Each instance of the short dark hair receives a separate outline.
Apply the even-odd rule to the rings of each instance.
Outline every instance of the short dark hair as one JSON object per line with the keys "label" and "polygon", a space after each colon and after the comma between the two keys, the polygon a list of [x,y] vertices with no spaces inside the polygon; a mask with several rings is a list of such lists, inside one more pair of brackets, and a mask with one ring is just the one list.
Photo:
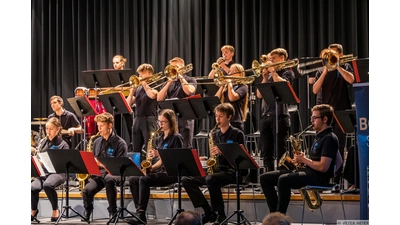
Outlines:
{"label": "short dark hair", "polygon": [[202,225],[202,220],[199,213],[192,211],[183,211],[185,212],[181,212],[177,217],[175,223],[175,225]]}
{"label": "short dark hair", "polygon": [[333,118],[334,110],[332,106],[328,104],[318,104],[320,105],[315,105],[311,110],[311,112],[315,111],[319,111],[321,117],[327,117],[327,124],[330,125],[332,124],[333,120]]}
{"label": "short dark hair", "polygon": [[218,112],[217,111],[222,113],[226,113],[228,117],[231,116],[232,116],[231,119],[234,116],[235,112],[235,110],[233,106],[229,103],[222,103],[218,105],[217,105],[214,110],[214,112]]}

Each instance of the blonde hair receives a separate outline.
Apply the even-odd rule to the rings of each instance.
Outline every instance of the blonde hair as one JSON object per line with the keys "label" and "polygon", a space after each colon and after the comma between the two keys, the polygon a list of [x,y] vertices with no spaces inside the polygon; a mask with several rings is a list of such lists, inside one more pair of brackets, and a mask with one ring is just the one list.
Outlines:
{"label": "blonde hair", "polygon": [[107,113],[109,112],[104,112],[104,113],[96,115],[94,119],[96,123],[97,122],[104,122],[110,124],[114,124],[114,119],[112,115],[113,114]]}
{"label": "blonde hair", "polygon": [[169,63],[176,62],[179,64],[181,64],[183,67],[185,64],[185,63],[183,59],[179,57],[175,57],[169,61]]}
{"label": "blonde hair", "polygon": [[230,51],[234,53],[235,50],[233,46],[229,45],[225,45],[221,47],[221,51],[225,50],[225,49]]}
{"label": "blonde hair", "polygon": [[270,55],[277,54],[281,56],[284,56],[286,61],[288,59],[288,55],[287,51],[283,48],[277,48],[273,50],[269,53],[272,54]]}
{"label": "blonde hair", "polygon": [[153,73],[154,71],[153,66],[151,64],[143,63],[145,64],[141,64],[137,69],[138,74],[140,72],[150,71],[148,72]]}

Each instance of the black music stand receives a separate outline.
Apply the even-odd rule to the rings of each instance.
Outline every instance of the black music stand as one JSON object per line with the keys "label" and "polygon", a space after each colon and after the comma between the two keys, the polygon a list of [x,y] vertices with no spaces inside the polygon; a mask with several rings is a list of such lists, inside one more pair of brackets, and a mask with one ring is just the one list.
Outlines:
{"label": "black music stand", "polygon": [[132,69],[125,69],[123,70],[107,70],[106,72],[108,76],[109,80],[111,84],[111,87],[113,87],[129,82],[129,79],[131,75],[134,75]]}
{"label": "black music stand", "polygon": [[[334,116],[335,120],[342,131],[344,134],[354,133],[355,143],[357,143],[357,128],[356,111],[353,109],[349,110],[344,110],[336,111],[334,112]],[[347,155],[347,159],[344,161],[342,171],[342,177],[344,178],[346,174],[353,173],[353,177],[352,181],[356,188],[352,191],[354,192],[358,192],[358,183],[359,175],[358,177],[359,172],[358,167],[358,151],[357,144],[354,145],[353,153]],[[346,167],[347,161],[348,158],[352,159],[354,167],[353,168],[353,172],[351,169],[347,169]],[[346,138],[346,144],[347,142],[347,136]],[[347,149],[347,144],[345,146]]]}
{"label": "black music stand", "polygon": [[114,220],[114,224],[116,224],[119,218],[124,218],[123,213],[125,211],[134,217],[139,221],[146,224],[131,212],[124,207],[124,190],[125,176],[144,176],[144,175],[140,168],[133,162],[131,158],[127,157],[97,157],[97,160],[103,164],[105,168],[108,173],[114,176],[120,175],[121,179],[120,188],[120,207],[117,211],[109,220],[107,223],[107,225]]}
{"label": "black music stand", "polygon": [[300,101],[295,92],[292,86],[289,82],[275,82],[273,83],[266,83],[256,84],[256,86],[259,90],[264,100],[267,104],[271,105],[275,104],[275,151],[274,168],[275,172],[277,170],[278,162],[277,162],[279,157],[278,152],[278,135],[279,131],[278,127],[278,104],[292,104],[296,103],[297,105]]}
{"label": "black music stand", "polygon": [[[123,114],[127,113],[131,114],[132,113],[132,109],[128,104],[122,92],[118,92],[114,93],[107,94],[101,95],[99,95],[100,100],[102,103],[107,112],[112,112],[114,119],[116,114]],[[121,119],[121,129],[122,127],[122,117]],[[121,131],[121,137],[122,135],[122,129]],[[114,123],[114,127],[115,129],[115,125]]]}
{"label": "black music stand", "polygon": [[81,71],[81,75],[83,79],[84,83],[86,87],[90,88],[95,87],[93,88],[104,87],[111,87],[111,84],[106,70],[87,70],[85,71]]}
{"label": "black music stand", "polygon": [[197,83],[200,87],[198,92],[202,91],[201,92],[203,93],[199,93],[197,94],[202,94],[202,96],[206,97],[211,96],[215,96],[215,95],[219,89],[219,87],[214,83],[214,79],[203,79],[201,80],[197,80]]}
{"label": "black music stand", "polygon": [[158,103],[161,109],[172,109],[175,113],[177,117],[177,119],[189,120],[190,119],[195,119],[198,117],[197,116],[193,110],[188,100],[184,99],[168,99],[164,101],[159,101]]}
{"label": "black music stand", "polygon": [[[54,149],[56,150],[46,151],[55,169],[56,173],[66,173],[68,178],[69,173],[79,173],[88,174],[101,175],[100,171],[95,160],[92,152],[88,152],[71,149]],[[65,187],[66,189],[66,206],[63,207],[63,211],[59,216],[55,224],[58,224],[62,217],[70,218],[69,215],[69,209],[73,211],[85,221],[89,224],[90,222],[84,217],[69,205],[69,182],[67,178]]]}
{"label": "black music stand", "polygon": [[76,147],[77,150],[81,143],[83,143],[83,150],[86,150],[87,143],[86,136],[86,116],[97,115],[98,113],[95,109],[90,103],[89,98],[85,95],[83,96],[68,98],[67,100],[75,112],[80,118],[81,116],[81,124],[83,124],[84,130],[83,134],[83,138],[80,142]]}
{"label": "black music stand", "polygon": [[168,224],[171,225],[179,213],[185,211],[181,207],[181,176],[200,176],[204,177],[206,175],[200,161],[196,150],[187,148],[171,148],[159,150],[160,157],[162,161],[167,172],[168,176],[178,176],[178,207],[177,211]]}
{"label": "black music stand", "polygon": [[237,210],[229,216],[221,223],[222,225],[228,223],[229,219],[236,215],[237,215],[237,224],[246,224],[246,222],[251,225],[251,224],[244,214],[244,211],[240,209],[240,192],[239,183],[240,185],[239,176],[239,170],[244,169],[258,169],[259,167],[258,165],[250,155],[246,149],[242,144],[234,143],[219,143],[221,144],[216,144],[224,156],[235,169],[236,177],[236,183],[237,205]]}

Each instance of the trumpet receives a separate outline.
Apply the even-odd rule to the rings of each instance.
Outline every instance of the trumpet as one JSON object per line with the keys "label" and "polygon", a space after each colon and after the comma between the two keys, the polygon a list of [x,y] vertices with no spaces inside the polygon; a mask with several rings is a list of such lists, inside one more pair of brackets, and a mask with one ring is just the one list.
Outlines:
{"label": "trumpet", "polygon": [[[297,68],[298,72],[302,75],[314,72],[319,70],[323,68],[323,67],[327,67],[328,71],[332,71],[336,69],[338,65],[342,65],[348,62],[350,62],[357,59],[359,57],[354,56],[351,54],[345,55],[340,57],[340,56],[336,51],[329,49],[325,49],[323,50],[322,50],[320,55],[322,59],[309,62],[303,63],[298,64]],[[306,69],[307,66],[315,65],[316,64],[322,64],[322,66],[314,68]]]}
{"label": "trumpet", "polygon": [[291,68],[296,66],[299,64],[299,60],[296,58],[292,60],[285,61],[274,63],[264,64],[268,60],[266,55],[262,55],[261,58],[262,63],[265,65],[260,64],[257,60],[253,60],[252,64],[252,68],[245,71],[253,71],[254,75],[258,77],[260,76],[263,69],[266,68],[272,67],[276,67],[276,71],[279,71],[285,69]]}

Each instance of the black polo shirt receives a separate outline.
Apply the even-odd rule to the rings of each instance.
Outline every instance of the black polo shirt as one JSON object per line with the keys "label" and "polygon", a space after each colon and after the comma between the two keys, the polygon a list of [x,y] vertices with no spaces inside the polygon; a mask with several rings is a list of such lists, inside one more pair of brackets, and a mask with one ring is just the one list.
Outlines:
{"label": "black polo shirt", "polygon": [[[166,99],[173,98],[177,98],[181,99],[182,98],[188,97],[191,95],[187,95],[183,90],[181,82],[179,80],[175,80],[177,81],[172,82],[167,91]],[[197,81],[193,78],[186,75],[183,75],[184,79],[189,83],[193,85],[196,90],[197,87]],[[194,95],[195,91],[193,94]]]}
{"label": "black polo shirt", "polygon": [[[55,112],[51,113],[48,117],[48,119],[55,117],[59,119],[61,123],[62,129],[68,130],[68,129],[72,127],[76,127],[80,126],[80,123],[76,115],[73,113],[65,109],[62,115],[60,116],[56,115]],[[67,135],[69,134],[65,134],[61,136],[70,146],[70,148],[72,144],[71,142],[71,138],[72,136]]]}
{"label": "black polo shirt", "polygon": [[231,103],[234,109],[235,109],[235,113],[232,119],[231,118],[231,122],[238,122],[243,123],[244,118],[243,111],[242,109],[245,103],[246,99],[246,95],[248,92],[248,86],[245,84],[235,84],[237,85],[233,85],[233,89],[240,97],[238,100],[234,101],[230,101],[228,95],[228,91],[226,91],[223,93],[224,97],[224,102],[227,103]]}
{"label": "black polo shirt", "polygon": [[135,115],[136,117],[140,117],[157,116],[157,107],[158,103],[157,102],[157,98],[151,99],[146,93],[143,87],[141,86],[136,89],[136,90],[133,96],[137,98],[135,102],[136,106],[136,111]]}

